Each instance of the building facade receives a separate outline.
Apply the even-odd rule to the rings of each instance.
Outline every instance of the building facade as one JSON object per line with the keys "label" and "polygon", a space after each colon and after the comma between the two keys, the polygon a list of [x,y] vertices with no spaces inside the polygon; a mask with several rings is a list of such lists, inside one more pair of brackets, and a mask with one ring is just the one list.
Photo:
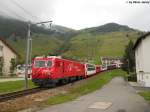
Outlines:
{"label": "building facade", "polygon": [[7,43],[4,39],[0,38],[0,62],[1,62],[0,66],[2,67],[2,71],[1,71],[3,75],[10,75],[11,60],[13,59],[16,60],[18,55],[16,51]]}
{"label": "building facade", "polygon": [[150,87],[150,33],[148,33],[144,35],[139,38],[136,42],[134,47],[135,53],[136,63],[136,67],[137,81],[138,83],[145,87]]}
{"label": "building facade", "polygon": [[124,59],[117,57],[101,57],[102,66],[103,65],[107,66],[112,65],[116,65],[117,68],[121,68],[122,64],[123,64],[122,61]]}

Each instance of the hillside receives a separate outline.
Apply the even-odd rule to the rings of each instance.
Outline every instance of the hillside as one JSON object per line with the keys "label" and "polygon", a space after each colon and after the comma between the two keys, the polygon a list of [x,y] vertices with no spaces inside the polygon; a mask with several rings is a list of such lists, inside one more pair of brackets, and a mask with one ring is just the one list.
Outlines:
{"label": "hillside", "polygon": [[58,25],[52,25],[52,30],[56,30],[54,31],[64,33],[76,31],[73,29],[62,26]]}
{"label": "hillside", "polygon": [[134,41],[141,35],[141,32],[138,31],[128,27],[129,26],[120,25],[115,23],[111,23],[98,27],[90,28],[81,30],[79,34],[74,37],[70,40],[69,45],[68,52],[67,50],[64,54],[63,52],[63,56],[67,57],[71,57],[75,59],[79,59],[84,61],[89,60],[94,60],[94,63],[99,63],[100,61],[100,56],[110,56],[121,57],[123,56],[125,47],[128,43],[130,39]]}
{"label": "hillside", "polygon": [[[96,63],[100,62],[100,56],[119,56],[119,57],[123,56],[124,50],[125,47],[130,39],[134,41],[141,35],[141,32],[124,25],[120,25],[115,23],[109,23],[104,25],[96,27],[83,29],[82,30],[76,31],[72,29],[57,25],[53,25],[51,30],[46,28],[33,25],[31,28],[33,41],[33,57],[37,55],[46,55],[50,54],[55,55],[61,55],[68,58],[71,58],[83,61],[92,60]],[[6,18],[0,17],[0,36],[5,38],[19,53],[21,57],[22,62],[24,59],[25,53],[26,39],[25,41],[27,31],[27,27],[26,25],[27,23],[17,20]]]}
{"label": "hillside", "polygon": [[[32,37],[32,57],[39,55],[42,55],[55,54],[55,51],[62,45],[63,41],[60,41],[62,40],[55,38],[57,37],[50,37],[49,35],[41,34],[33,34]],[[17,36],[15,41],[9,38],[7,40],[16,50],[17,51],[18,51],[21,57],[20,56],[21,63],[24,60],[25,56],[26,44],[26,40],[19,37],[18,38]]]}
{"label": "hillside", "polygon": [[94,34],[104,33],[115,32],[119,32],[117,31],[122,32],[133,31],[137,31],[125,25],[121,25],[116,23],[108,23],[106,24],[105,24],[101,26],[89,28],[87,28],[80,31]]}
{"label": "hillside", "polygon": [[[29,23],[15,19],[3,17],[4,16],[0,16],[0,36],[3,37],[7,38],[13,35],[15,36],[19,36],[23,38],[25,38],[27,33],[27,24]],[[57,25],[52,25],[52,29],[49,28],[43,25],[38,26],[31,23],[31,29],[32,33],[44,34],[51,35],[55,35],[59,37],[61,35],[62,37],[62,34],[69,32],[73,31],[72,32],[75,30],[69,28]]]}
{"label": "hillside", "polygon": [[[33,57],[37,55],[43,55],[52,54],[56,54],[56,51],[61,48],[59,47],[62,46],[65,41],[69,39],[73,34],[74,36],[74,31],[75,30],[71,29],[57,25],[53,25],[53,29],[49,29],[45,28],[42,26],[38,26],[32,25],[31,30],[31,36],[33,40]],[[20,59],[22,61],[24,60],[26,44],[27,27],[27,23],[19,20],[9,18],[1,17],[0,15],[0,37],[3,38],[9,42],[16,50],[20,55],[21,56]]]}

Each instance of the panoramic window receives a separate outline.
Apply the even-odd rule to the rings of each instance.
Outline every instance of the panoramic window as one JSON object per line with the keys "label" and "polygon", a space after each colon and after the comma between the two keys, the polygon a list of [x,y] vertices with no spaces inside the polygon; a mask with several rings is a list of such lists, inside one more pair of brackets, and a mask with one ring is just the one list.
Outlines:
{"label": "panoramic window", "polygon": [[88,65],[88,71],[90,71],[95,70],[95,66],[91,65]]}

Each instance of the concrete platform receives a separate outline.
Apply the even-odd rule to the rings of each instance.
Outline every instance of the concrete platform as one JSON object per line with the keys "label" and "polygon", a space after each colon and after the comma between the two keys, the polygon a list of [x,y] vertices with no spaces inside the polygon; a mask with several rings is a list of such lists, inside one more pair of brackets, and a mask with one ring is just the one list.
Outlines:
{"label": "concrete platform", "polygon": [[136,89],[137,91],[141,91],[150,90],[150,87],[144,87],[138,83],[136,82],[128,82],[129,84],[130,85]]}

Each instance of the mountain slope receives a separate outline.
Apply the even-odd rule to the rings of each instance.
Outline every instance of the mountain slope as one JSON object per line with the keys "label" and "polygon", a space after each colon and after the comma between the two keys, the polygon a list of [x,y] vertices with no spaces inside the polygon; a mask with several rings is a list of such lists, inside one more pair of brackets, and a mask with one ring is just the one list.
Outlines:
{"label": "mountain slope", "polygon": [[[60,55],[71,58],[83,61],[92,60],[94,61],[94,63],[100,62],[100,56],[119,56],[119,57],[123,56],[124,51],[125,47],[130,39],[134,41],[141,35],[141,32],[133,29],[127,26],[114,23],[109,23],[98,27],[89,28],[77,31],[62,26],[56,25],[52,26],[52,30],[42,27],[44,26],[40,27],[34,25],[31,27],[33,42],[33,55],[31,56],[40,55],[48,55],[46,54]],[[25,57],[26,38],[27,28],[27,23],[17,20],[1,17],[0,18],[0,37],[4,38],[18,51],[21,56],[21,61],[23,61]]]}
{"label": "mountain slope", "polygon": [[70,32],[76,31],[73,29],[62,26],[58,25],[52,25],[52,29],[56,31],[57,32],[65,33]]}
{"label": "mountain slope", "polygon": [[[45,27],[41,26],[42,27],[38,26],[32,25],[31,28],[31,36],[33,40],[33,56],[38,55],[46,55],[50,53],[51,54],[55,54],[56,52],[56,50],[60,49],[60,47],[64,42],[65,40],[70,38],[73,33],[74,35],[74,30],[64,27],[57,25],[57,31],[56,31],[52,29],[43,28]],[[3,38],[8,41],[8,43],[12,45],[21,56],[21,61],[23,61],[25,57],[26,40],[27,32],[27,23],[19,20],[9,18],[1,17],[0,15],[0,38]]]}
{"label": "mountain slope", "polygon": [[84,32],[93,33],[104,33],[115,32],[120,31],[124,32],[129,31],[136,31],[134,29],[130,28],[129,27],[124,25],[120,25],[116,23],[107,23],[109,24],[105,24],[101,26],[95,27],[85,29],[81,30]]}
{"label": "mountain slope", "polygon": [[122,57],[124,53],[125,46],[128,44],[129,40],[131,40],[135,41],[141,34],[142,33],[138,31],[128,27],[129,26],[119,25],[114,23],[110,23],[103,26],[86,29],[84,29],[76,36],[72,38],[69,44],[70,45],[69,50],[62,54],[66,57],[73,57],[74,59],[87,60],[93,60],[95,64],[96,63],[100,62],[100,57],[103,56],[109,56]]}
{"label": "mountain slope", "polygon": [[[21,36],[19,37],[25,38],[27,34],[27,24],[29,23],[21,21],[16,19],[8,18],[0,16],[0,36],[3,37],[7,38],[11,36],[12,35],[17,36]],[[42,32],[42,34],[53,35],[61,36],[62,34],[72,31],[72,32],[75,31],[75,30],[67,28],[68,27],[65,27],[57,25],[53,25],[53,28],[55,29],[49,29],[48,27],[41,25],[40,27],[38,24],[38,26],[31,23],[31,32],[33,33],[37,33],[41,34]]]}
{"label": "mountain slope", "polygon": [[[55,38],[57,37],[49,37],[49,35],[41,34],[33,34],[32,37],[32,57],[39,55],[42,55],[55,54],[55,51],[62,45],[63,41],[60,41],[62,40]],[[20,55],[21,57],[20,56],[20,61],[23,62],[25,58],[26,46],[26,39],[23,39],[19,37],[18,38],[17,36],[15,41],[9,38],[7,40],[10,44],[11,45],[13,46]]]}

